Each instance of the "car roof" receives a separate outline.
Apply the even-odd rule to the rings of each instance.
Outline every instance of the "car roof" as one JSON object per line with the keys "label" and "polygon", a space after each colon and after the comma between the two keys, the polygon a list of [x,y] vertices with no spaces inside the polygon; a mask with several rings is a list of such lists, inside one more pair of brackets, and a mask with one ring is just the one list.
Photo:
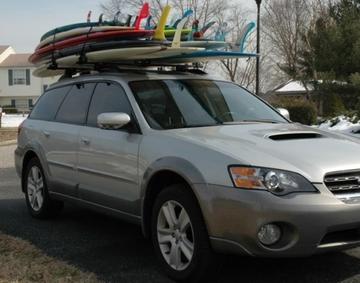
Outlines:
{"label": "car roof", "polygon": [[186,79],[201,79],[212,80],[213,78],[201,71],[196,70],[190,71],[164,71],[142,70],[122,70],[117,72],[101,72],[90,74],[82,74],[78,76],[70,78],[62,78],[56,83],[52,85],[49,89],[56,88],[64,85],[76,83],[96,81],[103,80],[118,81],[127,83],[127,82],[143,80],[163,80]]}

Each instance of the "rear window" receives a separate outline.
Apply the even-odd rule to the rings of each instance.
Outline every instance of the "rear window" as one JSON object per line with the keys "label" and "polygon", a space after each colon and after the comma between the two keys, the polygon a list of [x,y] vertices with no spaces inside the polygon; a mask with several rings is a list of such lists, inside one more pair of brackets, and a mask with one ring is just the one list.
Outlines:
{"label": "rear window", "polygon": [[59,110],[56,117],[56,121],[64,123],[77,124],[85,124],[87,113],[88,108],[91,97],[95,87],[95,83],[89,83],[85,84],[78,84],[74,85],[69,93],[66,97]]}
{"label": "rear window", "polygon": [[71,87],[67,86],[65,87],[57,88],[46,92],[40,97],[30,115],[31,119],[51,121],[54,119],[59,107],[66,95],[69,91]]}

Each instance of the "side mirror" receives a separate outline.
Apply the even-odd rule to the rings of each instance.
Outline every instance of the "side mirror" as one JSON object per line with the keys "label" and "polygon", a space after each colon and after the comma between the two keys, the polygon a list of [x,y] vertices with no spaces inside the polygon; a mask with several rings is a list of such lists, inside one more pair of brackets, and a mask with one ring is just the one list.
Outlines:
{"label": "side mirror", "polygon": [[97,116],[97,123],[100,128],[105,129],[111,129],[111,130],[115,129],[119,129],[123,127],[128,124],[131,120],[130,116],[128,114],[118,112],[120,113],[103,113]]}
{"label": "side mirror", "polygon": [[277,108],[277,111],[284,117],[289,120],[290,120],[290,114],[288,110],[284,108]]}

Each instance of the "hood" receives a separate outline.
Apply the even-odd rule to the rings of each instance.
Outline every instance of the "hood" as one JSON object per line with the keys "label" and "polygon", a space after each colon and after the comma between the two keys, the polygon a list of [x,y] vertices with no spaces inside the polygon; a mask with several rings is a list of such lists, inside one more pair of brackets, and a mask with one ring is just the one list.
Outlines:
{"label": "hood", "polygon": [[250,124],[231,125],[227,125],[212,127],[181,129],[172,130],[167,132],[176,138],[185,140],[189,142],[197,144],[227,155],[238,164],[272,168],[281,169],[296,172],[302,175],[311,181],[319,183],[322,182],[325,174],[330,172],[347,170],[360,169],[360,140],[345,136],[322,131],[309,127],[298,124],[282,124],[248,123]]}

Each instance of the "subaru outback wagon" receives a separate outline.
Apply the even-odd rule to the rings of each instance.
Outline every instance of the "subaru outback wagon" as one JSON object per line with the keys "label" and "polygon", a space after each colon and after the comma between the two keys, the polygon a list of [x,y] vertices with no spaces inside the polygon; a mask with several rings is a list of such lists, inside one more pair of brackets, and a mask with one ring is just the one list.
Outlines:
{"label": "subaru outback wagon", "polygon": [[207,275],[216,253],[226,253],[262,257],[290,257],[307,256],[326,251],[351,247],[360,244],[360,142],[355,139],[292,123],[275,109],[240,86],[229,82],[211,79],[206,75],[185,72],[133,71],[114,73],[100,73],[61,80],[49,88],[39,99],[30,115],[19,128],[18,145],[15,154],[16,169],[22,181],[22,187],[30,214],[37,218],[47,218],[62,210],[64,201],[72,201],[122,218],[140,225],[145,236],[151,238],[157,256],[164,271],[172,278],[179,281],[199,281]]}

